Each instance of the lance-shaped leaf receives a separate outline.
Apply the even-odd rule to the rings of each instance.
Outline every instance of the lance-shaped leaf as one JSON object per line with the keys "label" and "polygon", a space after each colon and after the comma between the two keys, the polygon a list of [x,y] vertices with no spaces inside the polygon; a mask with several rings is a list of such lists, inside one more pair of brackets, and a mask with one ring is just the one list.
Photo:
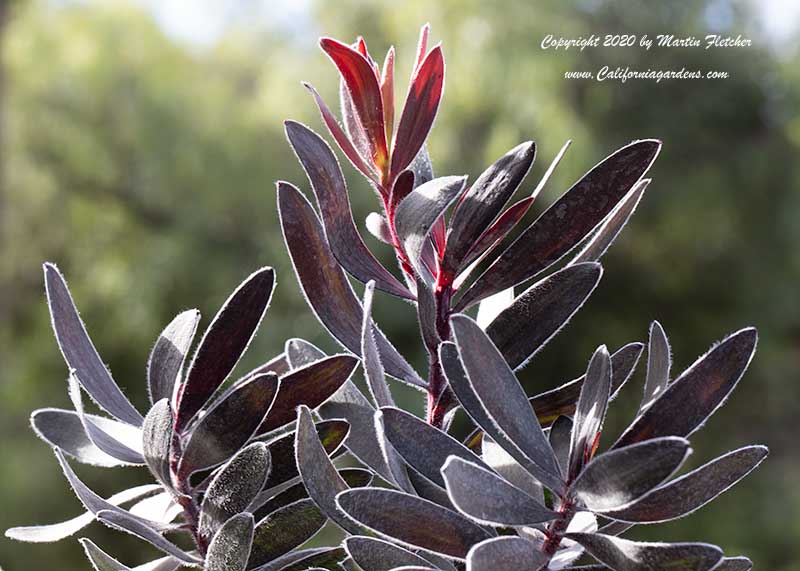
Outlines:
{"label": "lance-shaped leaf", "polygon": [[172,399],[175,384],[181,373],[185,359],[195,335],[200,318],[200,313],[195,309],[182,312],[171,321],[162,332],[156,342],[149,356],[147,367],[148,395],[152,405],[164,398]]}
{"label": "lance-shaped leaf", "polygon": [[688,436],[700,427],[724,402],[746,370],[754,354],[757,341],[757,331],[753,328],[746,328],[731,335],[700,358],[677,379],[666,388],[660,395],[628,428],[613,446],[619,447],[659,436]]}
{"label": "lance-shaped leaf", "polygon": [[[467,411],[479,425],[499,443],[503,445],[510,441],[521,454],[510,453],[541,482],[556,492],[561,491],[563,485],[555,457],[521,386],[501,354],[488,337],[473,320],[464,315],[457,315],[450,319],[459,357],[468,380],[457,388],[455,379],[450,379],[450,373],[445,369],[453,389]],[[474,395],[471,399],[469,393]]]}
{"label": "lance-shaped leaf", "polygon": [[394,448],[408,464],[434,483],[444,488],[445,483],[440,470],[450,456],[455,456],[483,466],[482,460],[450,435],[428,424],[412,414],[394,407],[385,407],[380,410],[385,435]]}
{"label": "lance-shaped leaf", "polygon": [[701,467],[654,490],[631,505],[615,510],[604,511],[603,515],[616,520],[634,523],[654,523],[672,520],[688,515],[708,503],[744,478],[766,458],[769,450],[763,446],[749,446],[728,453]]}
{"label": "lance-shaped leaf", "polygon": [[93,422],[84,412],[80,386],[80,382],[72,370],[68,380],[68,393],[88,438],[101,450],[107,454],[129,465],[137,465],[144,464],[141,435],[141,429],[125,423],[107,423],[108,430]]}
{"label": "lance-shaped leaf", "polygon": [[[281,436],[267,443],[272,459],[272,469],[266,484],[265,488],[273,488],[291,480],[299,475],[295,459],[295,434],[293,432]],[[336,453],[349,433],[349,423],[340,419],[323,421],[316,424],[317,437],[324,447],[329,456]]]}
{"label": "lance-shaped leaf", "polygon": [[640,543],[602,534],[570,533],[566,536],[580,543],[593,557],[617,571],[626,571],[659,570],[668,569],[672,571],[709,571],[722,559],[722,551],[716,546],[700,543]]}
{"label": "lance-shaped leaf", "polygon": [[337,505],[356,521],[371,529],[378,535],[405,545],[463,560],[472,545],[490,537],[489,533],[463,516],[427,500],[396,491],[376,488],[346,490],[337,496]]}
{"label": "lance-shaped leaf", "polygon": [[385,480],[391,483],[396,483],[395,477],[384,457],[374,422],[375,409],[361,392],[352,382],[348,381],[324,404],[320,407],[319,412],[324,419],[343,418],[349,423],[353,436],[345,440],[345,445],[354,457],[373,470]]}
{"label": "lance-shaped leaf", "polygon": [[587,263],[567,267],[539,281],[517,297],[513,303],[493,320],[486,329],[487,333],[512,368],[517,369],[523,367],[571,318],[581,307],[598,284],[602,276],[602,267],[596,263]]}
{"label": "lance-shaped leaf", "polygon": [[[310,306],[319,320],[342,345],[356,354],[360,353],[363,310],[344,273],[332,254],[314,210],[303,195],[295,188],[287,183],[278,183],[279,214],[284,237],[298,280]],[[387,373],[412,385],[424,387],[425,383],[383,335],[376,330],[376,341]]]}
{"label": "lance-shaped leaf", "polygon": [[245,571],[251,549],[254,529],[254,520],[251,513],[240,513],[225,522],[213,538],[208,548],[204,567],[205,571]]}
{"label": "lance-shaped leaf", "polygon": [[540,569],[548,563],[548,556],[541,552],[532,542],[520,537],[505,536],[487,540],[476,545],[469,552],[467,558],[467,571],[517,571],[521,569]]}
{"label": "lance-shaped leaf", "polygon": [[641,442],[602,454],[587,464],[570,489],[586,507],[594,512],[618,509],[635,501],[658,486],[675,472],[691,452],[688,441],[682,438],[672,437],[664,437]]}
{"label": "lance-shaped leaf", "polygon": [[665,390],[669,382],[671,363],[671,349],[666,335],[661,325],[657,320],[651,324],[649,338],[647,371],[643,397],[640,410],[644,409]]}
{"label": "lance-shaped leaf", "polygon": [[594,453],[594,449],[604,421],[611,392],[611,364],[610,357],[604,344],[596,350],[588,365],[587,371],[576,409],[570,449],[570,476],[575,478]]}
{"label": "lance-shaped leaf", "polygon": [[659,152],[661,142],[654,140],[645,140],[635,142],[617,151],[592,169],[524,231],[472,285],[457,303],[456,309],[460,311],[487,296],[531,278],[554,263],[581,241],[588,233],[602,221],[649,168]]}
{"label": "lance-shaped leaf", "polygon": [[152,528],[146,525],[139,519],[121,510],[114,511],[102,510],[96,514],[98,519],[109,526],[131,534],[147,542],[156,548],[189,566],[200,567],[202,563],[200,559],[186,552],[165,538]]}
{"label": "lance-shaped leaf", "polygon": [[311,499],[302,499],[274,512],[257,523],[253,539],[253,546],[247,568],[257,567],[276,559],[302,544],[312,537],[322,528],[326,521],[325,517]]}
{"label": "lance-shaped leaf", "polygon": [[481,328],[485,330],[497,316],[513,304],[515,299],[514,288],[512,287],[497,293],[482,300],[479,305],[477,314],[476,321]]}
{"label": "lance-shaped leaf", "polygon": [[[80,417],[77,412],[67,410],[51,408],[35,410],[31,416],[31,424],[36,435],[49,445],[60,449],[65,453],[82,463],[104,467],[122,466],[129,464],[104,452],[93,443],[87,435]],[[84,415],[104,431],[113,433],[118,430],[133,427],[105,418],[88,414]]]}
{"label": "lance-shaped leaf", "polygon": [[172,482],[170,466],[170,453],[173,436],[173,414],[168,398],[163,398],[154,405],[145,418],[142,429],[144,459],[148,467],[157,480],[168,487],[172,487]]}
{"label": "lance-shaped leaf", "polygon": [[285,353],[290,365],[290,369],[295,369],[300,368],[322,359],[327,356],[323,351],[311,343],[299,338],[294,338],[286,341],[285,346]]}
{"label": "lance-shaped leaf", "polygon": [[419,186],[402,200],[395,213],[395,228],[404,250],[416,270],[420,273],[420,259],[426,242],[437,219],[442,216],[447,208],[458,196],[464,188],[466,181],[466,176],[448,176],[434,179]]}
{"label": "lance-shaped leaf", "polygon": [[417,155],[425,141],[434,121],[444,88],[444,61],[440,45],[436,46],[427,55],[421,64],[415,69],[400,119],[392,148],[390,173],[396,174],[405,169]]}
{"label": "lance-shaped leaf", "polygon": [[[55,542],[73,535],[94,521],[94,515],[90,510],[69,520],[53,524],[32,526],[14,527],[5,531],[5,536],[13,540],[35,543],[44,543]],[[109,504],[117,506],[137,499],[162,489],[159,484],[148,484],[127,489],[117,493],[105,500]]]}
{"label": "lance-shaped leaf", "polygon": [[385,217],[381,214],[377,212],[370,212],[365,219],[365,226],[370,234],[375,238],[383,243],[391,245],[392,241],[391,231]]}
{"label": "lance-shaped leaf", "polygon": [[635,211],[651,179],[643,179],[636,183],[633,187],[608,216],[604,222],[570,263],[572,264],[599,260],[614,242]]}
{"label": "lance-shaped leaf", "polygon": [[259,325],[269,305],[275,284],[275,273],[272,268],[266,267],[251,274],[230,296],[212,321],[201,340],[184,381],[178,389],[176,431],[182,431],[195,414],[202,408],[231,372],[257,331]]}
{"label": "lance-shaped leaf", "polygon": [[[585,375],[556,388],[532,397],[530,401],[539,419],[540,423],[544,426],[550,425],[558,416],[570,416],[574,414],[577,402],[585,379]],[[644,347],[641,343],[631,343],[622,347],[611,356],[612,372],[612,401],[616,396],[620,389],[630,377],[635,369]]]}
{"label": "lance-shaped leaf", "polygon": [[226,398],[213,406],[208,412],[204,414],[191,433],[180,460],[179,472],[186,474],[224,462],[250,439],[262,424],[270,408],[278,399],[278,378],[273,372],[255,377],[240,386]]}
{"label": "lance-shaped leaf", "polygon": [[330,109],[314,88],[309,84],[303,81],[303,86],[307,88],[315,100],[321,115],[330,132],[345,155],[357,169],[365,175],[369,180],[377,185],[379,182],[377,175],[373,167],[366,162],[365,159],[356,148],[340,125]]}
{"label": "lance-shaped leaf", "polygon": [[267,416],[259,429],[259,433],[263,434],[292,422],[296,417],[296,408],[300,405],[305,405],[311,408],[315,408],[324,402],[340,388],[350,377],[358,364],[358,360],[351,355],[334,355],[294,370],[280,379],[277,395]]}
{"label": "lance-shaped leaf", "polygon": [[95,571],[129,571],[131,569],[109,555],[87,538],[80,538],[79,541],[83,548],[86,555]]}
{"label": "lance-shaped leaf", "polygon": [[723,558],[717,566],[713,568],[713,571],[750,571],[753,567],[752,561],[746,557],[733,557],[731,558]]}
{"label": "lance-shaped leaf", "polygon": [[387,142],[392,140],[394,124],[394,74],[395,52],[394,45],[388,51],[384,61],[381,77],[380,85],[384,114],[384,122]]}
{"label": "lance-shaped leaf", "polygon": [[361,531],[360,527],[345,517],[337,508],[335,500],[336,495],[350,488],[339,474],[330,460],[326,451],[317,436],[310,410],[302,405],[298,410],[296,437],[296,463],[308,494],[314,501],[323,513],[344,530],[351,533],[357,533]]}
{"label": "lance-shaped leaf", "polygon": [[[304,571],[310,569],[318,571],[340,571],[345,567],[340,563],[347,558],[346,551],[340,547],[335,548],[329,548],[301,550],[301,557],[297,558],[295,562],[289,565],[281,565],[273,568],[282,571]],[[277,560],[270,565],[277,563]]]}
{"label": "lance-shaped leaf", "polygon": [[435,350],[440,341],[440,336],[437,327],[437,302],[432,288],[432,284],[426,283],[426,278],[417,275],[416,279],[417,307],[417,315],[421,336],[425,347],[429,350]]}
{"label": "lance-shaped leaf", "polygon": [[54,264],[46,263],[44,269],[46,291],[52,326],[61,352],[69,368],[75,372],[85,390],[97,404],[117,419],[136,426],[141,426],[143,418],[122,392],[111,376],[96,350],[79,315],[64,278]]}
{"label": "lance-shaped leaf", "polygon": [[170,523],[183,513],[183,508],[175,502],[171,492],[162,492],[162,493],[146,498],[134,504],[129,511],[134,515],[147,519],[157,521],[164,523]]}
{"label": "lance-shaped leaf", "polygon": [[374,401],[377,406],[394,406],[394,401],[385,377],[385,373],[375,340],[373,323],[371,315],[374,292],[374,281],[366,284],[363,305],[363,316],[361,340],[361,350],[364,372],[368,388]]}
{"label": "lance-shaped leaf", "polygon": [[506,526],[531,525],[556,519],[558,514],[544,507],[539,501],[492,472],[474,463],[466,461],[459,457],[451,456],[440,470],[445,482],[449,498],[457,509],[483,525]]}
{"label": "lance-shaped leaf", "polygon": [[543,486],[534,478],[506,451],[490,437],[484,435],[481,445],[481,457],[485,464],[507,481],[539,501],[539,503],[544,504]]}
{"label": "lance-shaped leaf", "polygon": [[344,545],[347,552],[361,569],[368,569],[372,571],[390,571],[398,567],[412,565],[425,566],[431,563],[427,560],[409,550],[377,538],[365,536],[352,536],[345,539]]}
{"label": "lance-shaped leaf", "polygon": [[321,47],[337,67],[350,94],[355,112],[368,140],[370,147],[372,163],[379,167],[386,164],[388,156],[384,125],[383,106],[379,83],[373,68],[369,61],[360,53],[349,46],[331,38],[323,38],[319,41]]}
{"label": "lance-shaped leaf", "polygon": [[343,125],[348,136],[362,157],[370,157],[371,153],[370,146],[367,134],[364,130],[357,116],[352,98],[345,82],[342,80],[339,81],[339,89],[340,109]]}
{"label": "lance-shaped leaf", "polygon": [[571,442],[571,436],[573,428],[573,422],[571,418],[562,415],[556,418],[551,427],[548,437],[557,459],[562,474],[565,478],[568,477],[569,467],[569,458]]}
{"label": "lance-shaped leaf", "polygon": [[292,121],[285,121],[285,127],[287,136],[308,177],[317,199],[326,236],[332,252],[335,257],[345,270],[364,283],[374,280],[379,289],[403,298],[413,299],[413,295],[376,259],[364,243],[354,223],[345,180],[335,156],[326,142],[314,132],[302,124]]}
{"label": "lance-shaped leaf", "polygon": [[246,511],[263,487],[271,468],[271,456],[264,443],[253,443],[242,450],[221,468],[210,484],[203,499],[198,527],[201,535],[210,539],[223,524],[235,515]]}
{"label": "lance-shaped leaf", "polygon": [[529,171],[534,161],[536,150],[535,144],[530,141],[516,146],[484,171],[461,198],[450,222],[447,240],[447,247],[443,261],[443,271],[451,275],[456,272],[474,243],[492,223],[519,186]]}

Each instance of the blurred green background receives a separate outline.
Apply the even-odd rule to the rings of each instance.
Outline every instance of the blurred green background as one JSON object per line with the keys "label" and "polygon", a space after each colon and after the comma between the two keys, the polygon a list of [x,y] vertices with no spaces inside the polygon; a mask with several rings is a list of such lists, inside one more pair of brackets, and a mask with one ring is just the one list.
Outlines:
{"label": "blurred green background", "polygon": [[[391,43],[398,45],[398,95],[404,94],[419,26],[429,20],[447,58],[447,91],[429,146],[438,174],[477,174],[503,152],[525,138],[537,141],[540,157],[526,186],[530,189],[566,138],[575,141],[530,219],[597,161],[634,138],[657,137],[665,144],[651,175],[654,179],[633,221],[604,261],[607,273],[591,301],[521,376],[531,394],[579,375],[594,347],[645,339],[650,319],[660,319],[671,337],[677,374],[723,335],[750,323],[760,329],[759,353],[744,381],[725,407],[694,440],[693,466],[749,442],[769,444],[769,461],[736,489],[689,518],[666,525],[636,528],[630,537],[707,541],[753,558],[757,569],[781,571],[800,567],[800,461],[795,432],[800,411],[800,221],[800,69],[797,3],[720,0],[677,2],[422,0],[391,4],[377,1],[89,1],[1,0],[0,9],[2,57],[0,179],[0,527],[59,521],[80,511],[47,446],[28,429],[28,414],[37,407],[66,406],[65,368],[51,333],[42,287],[41,262],[52,259],[64,270],[94,341],[118,381],[137,403],[143,406],[145,359],[160,329],[181,309],[199,307],[207,321],[238,282],[262,264],[276,267],[279,281],[273,305],[241,369],[279,353],[284,338],[300,335],[331,350],[335,347],[303,303],[280,236],[273,183],[280,177],[307,186],[284,139],[281,120],[292,117],[323,131],[315,106],[299,82],[310,79],[332,104],[336,96],[336,74],[315,43],[320,34],[351,40],[361,33],[380,58]],[[751,37],[755,45],[747,49],[687,50],[600,49],[562,52],[540,50],[541,37],[616,33],[698,35],[715,32]],[[75,539],[44,547],[1,539],[0,564],[8,571],[39,569],[89,569]],[[565,71],[595,71],[603,65],[639,68],[724,70],[728,80],[618,83],[564,80]],[[379,296],[375,318],[421,368],[424,362],[413,313],[407,305]],[[85,533],[130,565],[151,559],[155,554],[137,540],[93,526]],[[80,475],[102,494],[148,478],[139,470],[78,468]],[[643,375],[643,367],[612,410],[611,438],[631,418]],[[359,225],[376,202],[363,180],[344,162]],[[391,264],[390,252],[367,237],[367,241]],[[407,404],[418,411],[422,400],[406,393]]]}

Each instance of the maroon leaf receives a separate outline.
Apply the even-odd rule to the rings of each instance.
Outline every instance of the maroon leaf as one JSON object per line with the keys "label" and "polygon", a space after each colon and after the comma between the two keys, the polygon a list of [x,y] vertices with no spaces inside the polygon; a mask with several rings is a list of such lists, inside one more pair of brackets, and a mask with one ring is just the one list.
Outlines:
{"label": "maroon leaf", "polygon": [[595,263],[586,263],[567,267],[541,280],[515,299],[513,303],[493,320],[485,330],[512,368],[521,368],[570,320],[592,293],[602,276],[602,267]]}
{"label": "maroon leaf", "polygon": [[358,359],[350,355],[334,355],[320,360],[303,367],[294,370],[280,379],[278,393],[270,410],[259,429],[259,433],[263,434],[280,427],[295,420],[297,407],[302,404],[314,409],[324,402],[349,379],[358,364]]}
{"label": "maroon leaf", "polygon": [[384,62],[380,85],[384,115],[384,122],[386,133],[386,140],[391,141],[394,123],[394,111],[395,107],[394,100],[394,74],[395,52],[393,45],[388,51]]}
{"label": "maroon leaf", "polygon": [[675,436],[686,437],[699,428],[713,412],[723,404],[745,372],[754,354],[757,342],[757,331],[752,328],[747,328],[731,335],[700,358],[677,379],[666,388],[623,434],[613,446],[616,448],[660,436]]}
{"label": "maroon leaf", "polygon": [[411,292],[380,264],[364,243],[354,223],[345,180],[338,163],[331,149],[322,138],[307,127],[294,121],[285,121],[285,128],[287,136],[308,177],[318,202],[327,239],[333,254],[342,266],[355,277],[364,283],[374,279],[377,288],[402,298],[413,299]]}
{"label": "maroon leaf", "polygon": [[60,349],[69,368],[73,369],[82,386],[98,405],[118,419],[136,426],[141,426],[143,418],[122,392],[111,376],[94,346],[79,315],[63,277],[55,265],[46,262],[44,269],[46,291],[52,326]]}
{"label": "maroon leaf", "polygon": [[444,86],[444,61],[440,46],[436,46],[427,55],[422,63],[415,71],[401,116],[392,149],[391,166],[390,172],[394,174],[402,171],[413,161],[426,139],[435,118],[441,98]]}
{"label": "maroon leaf", "polygon": [[[304,196],[294,186],[280,181],[278,185],[279,214],[284,237],[299,282],[313,311],[319,320],[342,345],[354,353],[360,355],[363,310],[344,273],[331,252],[320,223],[312,207]],[[425,383],[376,327],[375,338],[386,372],[391,375],[412,385],[424,387]]]}
{"label": "maroon leaf", "polygon": [[314,98],[323,119],[330,132],[343,152],[355,167],[371,181],[378,184],[377,176],[373,168],[369,166],[350,140],[339,124],[331,111],[314,88],[308,83],[302,84],[307,88]]}
{"label": "maroon leaf", "polygon": [[589,363],[575,412],[570,451],[569,472],[567,477],[573,478],[579,474],[585,463],[589,461],[593,454],[593,447],[602,428],[611,394],[611,362],[606,346],[602,345],[596,350]]}
{"label": "maroon leaf", "polygon": [[230,296],[207,329],[197,349],[185,380],[181,383],[177,397],[176,431],[183,430],[195,414],[202,408],[231,372],[254,336],[270,302],[275,283],[275,274],[273,268],[265,267],[251,274]]}
{"label": "maroon leaf", "polygon": [[218,464],[226,460],[241,448],[250,438],[261,424],[275,399],[278,386],[278,377],[273,372],[257,376],[241,385],[224,399],[219,401],[205,413],[192,431],[182,455],[180,471],[184,474]]}
{"label": "maroon leaf", "polygon": [[594,167],[520,235],[476,281],[464,294],[455,307],[457,311],[463,310],[483,298],[533,277],[566,254],[600,223],[650,167],[659,152],[661,143],[655,140],[644,140],[635,142],[619,150]]}
{"label": "maroon leaf", "polygon": [[534,142],[526,142],[513,148],[488,168],[462,196],[450,222],[450,228],[447,238],[447,247],[443,261],[443,271],[452,275],[457,271],[467,253],[475,242],[492,223],[519,186],[529,171],[534,160],[536,149]]}
{"label": "maroon leaf", "polygon": [[382,100],[380,87],[374,69],[368,60],[360,53],[349,46],[331,38],[323,38],[319,41],[321,47],[337,67],[350,93],[356,114],[369,139],[372,156],[372,162],[381,170],[387,161],[388,155],[385,135]]}
{"label": "maroon leaf", "polygon": [[393,184],[388,203],[389,207],[389,214],[392,220],[394,219],[394,213],[396,209],[402,201],[409,194],[415,189],[415,174],[410,170],[406,170],[399,174]]}

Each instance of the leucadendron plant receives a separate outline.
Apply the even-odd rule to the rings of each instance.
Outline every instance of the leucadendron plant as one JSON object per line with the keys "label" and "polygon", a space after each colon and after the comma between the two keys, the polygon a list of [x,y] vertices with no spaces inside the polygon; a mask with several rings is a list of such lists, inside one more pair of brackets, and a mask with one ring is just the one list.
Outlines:
{"label": "leucadendron plant", "polygon": [[[428,27],[423,27],[406,102],[395,126],[394,51],[390,50],[381,70],[361,39],[351,46],[325,37],[320,45],[339,71],[342,127],[318,94],[309,86],[327,127],[342,152],[374,188],[381,208],[365,220],[370,233],[393,249],[403,281],[381,264],[364,243],[353,220],[345,179],[331,147],[309,127],[287,120],[286,134],[309,179],[320,214],[294,185],[278,183],[278,202],[284,236],[299,282],[314,313],[340,344],[362,358],[368,395],[349,381],[318,410],[323,418],[345,418],[352,427],[344,446],[385,483],[380,487],[348,488],[310,434],[312,415],[302,408],[298,422],[298,466],[309,495],[346,534],[347,568],[374,571],[394,569],[494,571],[573,569],[724,571],[751,569],[748,558],[726,557],[718,547],[701,543],[641,543],[618,537],[633,526],[678,519],[700,508],[750,473],[768,454],[764,446],[749,446],[729,453],[689,473],[675,477],[691,450],[688,438],[725,401],[745,371],[755,351],[757,333],[750,327],[730,335],[672,381],[670,375],[671,356],[667,337],[658,322],[651,324],[644,395],[634,420],[612,445],[601,451],[600,438],[608,405],[632,374],[645,345],[633,342],[612,353],[600,345],[582,377],[529,399],[514,374],[550,340],[585,302],[602,277],[601,258],[633,213],[650,181],[644,177],[660,151],[660,140],[641,140],[628,144],[597,164],[506,246],[508,234],[520,223],[567,149],[565,144],[532,192],[507,207],[534,162],[535,144],[527,141],[510,150],[470,184],[465,176],[434,177],[425,143],[442,97],[445,64],[439,45],[428,51]],[[427,375],[419,375],[372,322],[371,311],[375,289],[414,304],[428,363]],[[396,407],[386,375],[425,391],[427,412],[425,421]],[[463,443],[449,433],[456,410],[463,410],[476,427]],[[365,285],[363,300],[358,299],[345,272]],[[539,279],[518,294],[514,287]],[[479,303],[476,319],[466,313]],[[581,557],[595,561],[579,567]]]}
{"label": "leucadendron plant", "polygon": [[[600,446],[607,408],[634,372],[646,345],[633,341],[612,353],[601,345],[590,359],[585,375],[528,398],[515,374],[570,320],[602,279],[600,259],[633,214],[650,181],[644,177],[661,149],[658,140],[633,141],[601,161],[507,244],[566,151],[565,144],[532,192],[508,206],[534,162],[535,145],[530,141],[513,148],[469,184],[465,176],[434,177],[426,144],[445,87],[442,48],[428,49],[428,26],[422,30],[407,98],[396,122],[393,48],[379,69],[361,39],[352,46],[325,37],[320,45],[341,73],[340,103],[344,128],[310,85],[326,126],[344,155],[374,188],[380,207],[365,220],[368,230],[395,253],[399,275],[383,266],[365,244],[353,220],[345,178],[332,148],[309,127],[287,120],[286,134],[310,181],[317,209],[293,184],[278,182],[280,225],[299,283],[314,314],[348,353],[330,356],[303,339],[290,339],[281,354],[237,380],[227,381],[269,306],[275,278],[269,267],[252,274],[227,300],[184,367],[200,316],[194,309],[179,314],[156,341],[146,370],[151,409],[144,417],[123,394],[95,350],[58,269],[46,263],[45,280],[55,334],[69,370],[69,391],[75,410],[45,409],[33,413],[33,430],[50,445],[86,513],[57,525],[9,529],[8,537],[31,542],[56,541],[76,533],[95,519],[146,540],[165,556],[134,569],[159,571],[198,566],[210,571],[297,571],[308,569],[359,571],[531,571],[554,569],[741,571],[753,566],[746,557],[725,557],[718,547],[702,543],[641,543],[619,537],[633,526],[675,520],[701,508],[754,470],[768,454],[764,446],[748,446],[728,453],[692,471],[677,475],[691,450],[688,439],[729,397],[754,355],[757,336],[752,327],[731,334],[673,380],[669,340],[658,321],[650,326],[643,400],[627,429],[609,446]],[[406,300],[414,307],[429,370],[421,376],[372,321],[375,290]],[[105,500],[82,484],[66,459],[100,466],[144,465],[158,483],[124,490]],[[426,415],[424,420],[395,406],[389,376],[425,393]],[[302,545],[329,521],[346,534],[342,546],[306,548]],[[80,541],[97,571],[129,570],[86,538]],[[466,438],[455,438],[452,419],[460,409],[474,426]],[[84,391],[108,417],[83,412]],[[364,393],[351,378],[360,360],[364,375]],[[359,298],[347,274],[365,286]]]}

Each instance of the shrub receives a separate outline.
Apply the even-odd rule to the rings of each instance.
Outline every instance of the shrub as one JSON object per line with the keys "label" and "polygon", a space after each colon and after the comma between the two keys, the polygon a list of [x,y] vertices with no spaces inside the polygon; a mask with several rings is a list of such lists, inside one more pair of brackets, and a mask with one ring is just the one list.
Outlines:
{"label": "shrub", "polygon": [[[76,410],[43,409],[32,414],[36,433],[54,447],[60,466],[88,513],[61,524],[8,530],[10,538],[50,542],[73,534],[95,519],[144,539],[167,555],[141,569],[171,569],[190,565],[210,570],[389,569],[491,570],[544,569],[673,569],[730,571],[752,567],[745,557],[725,557],[718,547],[702,543],[641,543],[619,537],[633,526],[673,520],[692,513],[748,475],[768,454],[763,446],[742,447],[682,476],[674,477],[691,451],[688,439],[727,399],[752,360],[758,335],[751,327],[731,334],[672,380],[670,344],[658,321],[650,326],[644,394],[635,418],[614,444],[601,452],[599,444],[608,407],[631,376],[645,347],[633,342],[611,353],[602,345],[593,353],[583,376],[528,399],[515,375],[584,304],[602,277],[601,258],[635,210],[650,181],[644,177],[662,146],[654,139],[631,142],[596,165],[509,244],[507,238],[524,217],[566,151],[565,144],[531,194],[508,206],[530,169],[537,151],[532,141],[515,146],[468,185],[466,176],[435,177],[425,144],[444,89],[444,60],[439,45],[428,51],[428,26],[422,32],[408,95],[395,123],[393,48],[380,69],[360,39],[352,46],[325,37],[320,44],[341,74],[342,126],[310,84],[323,120],[343,154],[374,188],[381,208],[365,220],[370,233],[394,250],[402,280],[379,262],[362,239],[353,220],[345,178],[331,146],[307,126],[287,120],[286,134],[308,177],[317,203],[317,210],[293,184],[277,183],[281,228],[301,288],[318,319],[349,353],[329,356],[306,341],[292,338],[281,354],[233,383],[224,384],[255,332],[271,298],[275,275],[268,267],[254,273],[233,293],[204,334],[184,375],[183,368],[200,317],[195,310],[180,313],[157,340],[147,367],[151,409],[144,418],[120,391],[95,351],[58,270],[46,263],[45,278],[55,334],[70,371],[69,392]],[[372,321],[374,290],[407,300],[414,309],[428,358],[428,374],[420,376]],[[147,465],[158,483],[122,491],[105,501],[87,488],[73,472],[65,457],[100,466]],[[392,377],[426,394],[426,420],[397,408],[386,378]],[[329,519],[347,534],[342,547],[301,549]],[[128,569],[86,539],[81,540],[96,570]],[[463,443],[452,435],[452,419],[460,409],[475,428]],[[112,418],[83,413],[83,390]],[[195,549],[186,551],[166,537],[176,532],[191,535]],[[345,451],[364,468],[342,468],[336,457]],[[350,378],[360,359],[366,392]],[[360,300],[346,274],[366,285]],[[577,565],[585,554],[597,564]],[[514,288],[537,279],[520,293]],[[465,313],[478,304],[477,317]],[[129,511],[120,505],[139,500]]]}

